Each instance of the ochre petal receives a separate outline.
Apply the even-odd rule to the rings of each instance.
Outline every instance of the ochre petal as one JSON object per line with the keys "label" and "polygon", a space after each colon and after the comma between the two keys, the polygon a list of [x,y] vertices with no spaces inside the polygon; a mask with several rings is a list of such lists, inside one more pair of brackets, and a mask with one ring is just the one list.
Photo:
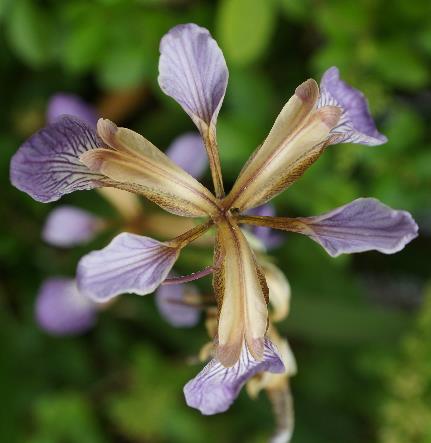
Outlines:
{"label": "ochre petal", "polygon": [[228,221],[219,224],[217,233],[215,265],[219,269],[214,274],[214,286],[219,306],[218,346],[217,357],[225,367],[233,366],[239,358],[244,340],[251,354],[257,359],[262,358],[264,336],[267,326],[267,303],[268,291],[263,274],[258,267],[253,254],[243,234],[237,225]]}
{"label": "ochre petal", "polygon": [[177,165],[151,143],[139,134],[125,128],[117,128],[113,123],[106,120],[100,120],[98,124],[98,132],[102,139],[113,149],[102,149],[84,154],[81,158],[82,162],[92,171],[97,171],[113,180],[115,186],[122,182],[124,188],[142,194],[169,212],[179,215],[194,217],[213,215],[218,211],[214,196],[201,184]]}
{"label": "ochre petal", "polygon": [[243,210],[253,208],[266,202],[282,191],[301,176],[305,171],[323,152],[329,132],[336,124],[341,114],[341,109],[333,106],[327,106],[316,110],[315,106],[318,96],[318,87],[314,80],[309,80],[297,88],[295,94],[284,107],[277,119],[269,135],[260,148],[254,153],[241,172],[225,202],[226,206]]}
{"label": "ochre petal", "polygon": [[269,291],[269,300],[272,310],[271,320],[275,322],[280,321],[286,318],[289,312],[291,291],[289,283],[285,275],[279,268],[269,261],[264,261],[262,264]]}

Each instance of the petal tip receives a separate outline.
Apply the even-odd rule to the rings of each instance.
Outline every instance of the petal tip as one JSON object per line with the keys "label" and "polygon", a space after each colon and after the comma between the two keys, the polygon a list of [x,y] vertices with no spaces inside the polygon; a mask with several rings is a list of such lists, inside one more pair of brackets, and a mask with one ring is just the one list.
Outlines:
{"label": "petal tip", "polygon": [[319,90],[318,84],[315,80],[310,78],[298,86],[295,90],[295,95],[299,97],[303,102],[314,102],[318,96]]}
{"label": "petal tip", "polygon": [[338,122],[343,112],[341,108],[337,106],[326,106],[318,110],[321,121],[330,129],[334,128]]}

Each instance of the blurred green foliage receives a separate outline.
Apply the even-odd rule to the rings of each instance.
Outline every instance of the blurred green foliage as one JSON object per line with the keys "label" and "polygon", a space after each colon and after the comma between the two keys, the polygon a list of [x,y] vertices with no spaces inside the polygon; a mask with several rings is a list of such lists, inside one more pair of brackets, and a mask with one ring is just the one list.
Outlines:
{"label": "blurred green foliage", "polygon": [[[230,83],[218,127],[220,150],[228,189],[245,160],[266,135],[275,117],[298,83],[310,76],[317,78],[330,66],[337,65],[345,79],[365,91],[382,132],[389,137],[389,144],[375,148],[347,145],[331,148],[292,188],[276,199],[278,214],[312,215],[362,196],[374,196],[395,207],[410,210],[421,224],[422,236],[397,256],[384,256],[373,253],[332,259],[306,238],[287,236],[285,245],[273,254],[291,282],[293,294],[291,317],[280,327],[290,340],[299,364],[299,375],[292,380],[297,412],[297,428],[293,443],[428,443],[430,439],[430,289],[425,306],[400,310],[396,293],[382,301],[385,279],[414,279],[421,289],[430,283],[429,258],[431,227],[431,2],[427,0],[356,0],[261,0],[257,1],[235,0],[70,0],[0,0],[0,66],[2,117],[0,124],[0,167],[2,202],[0,209],[0,338],[2,345],[0,364],[0,440],[8,443],[191,442],[264,442],[271,433],[273,422],[268,401],[264,396],[253,402],[243,392],[228,414],[207,418],[183,405],[182,385],[199,370],[200,364],[188,365],[206,339],[203,326],[185,331],[173,330],[160,319],[151,298],[125,296],[110,310],[102,314],[95,329],[84,337],[59,339],[38,330],[32,315],[37,287],[47,275],[73,275],[78,258],[88,250],[105,244],[106,237],[72,251],[57,250],[42,243],[39,232],[52,205],[41,205],[8,185],[9,160],[23,139],[43,124],[47,99],[58,91],[73,92],[121,117],[119,122],[142,133],[163,149],[175,136],[194,127],[178,105],[162,94],[157,85],[158,44],[162,35],[173,25],[192,21],[209,28],[219,41],[230,68]],[[108,215],[111,210],[96,193],[80,193],[66,197],[63,201]],[[178,265],[187,272],[203,261],[196,251],[184,255]],[[138,104],[129,102],[137,88],[145,90]],[[365,282],[370,274],[378,282],[371,291]],[[204,292],[210,290],[209,281],[198,282]],[[415,296],[406,291],[404,298]]]}

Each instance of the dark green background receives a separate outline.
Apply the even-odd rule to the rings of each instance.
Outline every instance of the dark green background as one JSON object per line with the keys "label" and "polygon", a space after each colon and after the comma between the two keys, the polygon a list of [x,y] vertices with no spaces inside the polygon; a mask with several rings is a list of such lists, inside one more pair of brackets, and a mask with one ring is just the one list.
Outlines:
{"label": "dark green background", "polygon": [[[313,215],[363,196],[377,197],[389,205],[411,211],[421,226],[421,236],[395,257],[370,253],[333,259],[310,240],[287,234],[285,245],[274,253],[277,263],[288,276],[293,292],[291,316],[279,326],[290,340],[300,371],[292,381],[297,413],[297,427],[293,443],[431,443],[431,298],[430,279],[431,213],[431,2],[427,0],[256,0],[195,1],[191,0],[88,0],[62,1],[0,0],[0,71],[1,91],[0,148],[1,199],[0,210],[0,441],[10,443],[191,442],[264,442],[274,428],[269,403],[264,395],[254,402],[243,393],[228,413],[208,418],[184,406],[181,386],[201,368],[187,363],[206,340],[203,324],[191,330],[175,330],[160,319],[151,297],[124,296],[114,307],[101,315],[95,330],[79,338],[52,338],[37,328],[32,314],[37,287],[49,275],[73,275],[78,258],[89,250],[106,244],[109,235],[69,252],[44,245],[39,235],[46,215],[55,205],[41,205],[10,186],[8,176],[9,160],[22,141],[43,124],[48,97],[59,91],[74,92],[104,110],[118,122],[143,134],[163,149],[174,137],[194,127],[176,103],[162,94],[157,85],[158,40],[172,25],[192,21],[209,28],[222,46],[230,71],[230,83],[217,128],[227,189],[251,152],[263,140],[279,110],[299,83],[311,76],[318,78],[327,67],[338,65],[344,78],[366,93],[380,130],[389,137],[389,143],[380,147],[341,145],[330,149],[300,180],[275,201],[279,215]],[[114,215],[96,192],[83,192],[65,197],[62,202],[90,208],[101,215]],[[178,262],[183,271],[193,270],[203,259],[193,250]],[[209,278],[199,283],[203,291],[209,291]]]}

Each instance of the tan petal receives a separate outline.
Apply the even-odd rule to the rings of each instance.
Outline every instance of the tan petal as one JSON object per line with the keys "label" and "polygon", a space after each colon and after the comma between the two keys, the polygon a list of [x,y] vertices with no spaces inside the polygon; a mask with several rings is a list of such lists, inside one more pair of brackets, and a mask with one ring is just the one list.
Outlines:
{"label": "tan petal", "polygon": [[137,218],[142,212],[142,206],[137,195],[131,193],[123,190],[110,187],[99,188],[98,190],[101,195],[112,205],[125,220],[133,220]]}
{"label": "tan petal", "polygon": [[81,157],[81,161],[90,169],[101,173],[113,181],[112,185],[134,192],[141,193],[164,209],[177,215],[196,217],[213,215],[218,212],[217,204],[214,196],[204,186],[169,159],[168,157],[142,136],[126,128],[117,128],[113,123],[106,120],[99,120],[98,131],[102,139],[111,149],[99,149],[86,153]]}
{"label": "tan petal", "polygon": [[308,80],[297,88],[295,93],[282,110],[268,136],[260,148],[256,150],[241,172],[225,202],[226,206],[243,210],[263,204],[282,191],[301,176],[305,171],[321,154],[325,148],[329,132],[336,124],[341,114],[341,109],[334,106],[326,106],[316,110],[315,106],[319,93],[317,83],[313,80]]}
{"label": "tan petal", "polygon": [[229,221],[219,223],[217,232],[215,262],[219,269],[214,274],[214,287],[219,307],[218,344],[217,357],[222,364],[227,367],[235,364],[239,358],[244,340],[250,352],[255,359],[261,359],[263,354],[263,342],[267,324],[267,303],[268,291],[263,274],[258,267],[253,254],[243,234],[237,225]]}
{"label": "tan petal", "polygon": [[263,261],[262,264],[269,291],[269,301],[272,307],[271,321],[277,322],[286,318],[289,312],[291,291],[289,283],[285,275],[279,268],[269,261]]}
{"label": "tan petal", "polygon": [[247,384],[247,391],[251,398],[256,398],[262,389],[275,390],[282,389],[288,379],[297,374],[297,366],[295,358],[288,342],[285,338],[280,337],[280,336],[274,327],[270,324],[267,334],[276,347],[283,362],[285,369],[283,373],[278,374],[265,372],[250,380]]}

